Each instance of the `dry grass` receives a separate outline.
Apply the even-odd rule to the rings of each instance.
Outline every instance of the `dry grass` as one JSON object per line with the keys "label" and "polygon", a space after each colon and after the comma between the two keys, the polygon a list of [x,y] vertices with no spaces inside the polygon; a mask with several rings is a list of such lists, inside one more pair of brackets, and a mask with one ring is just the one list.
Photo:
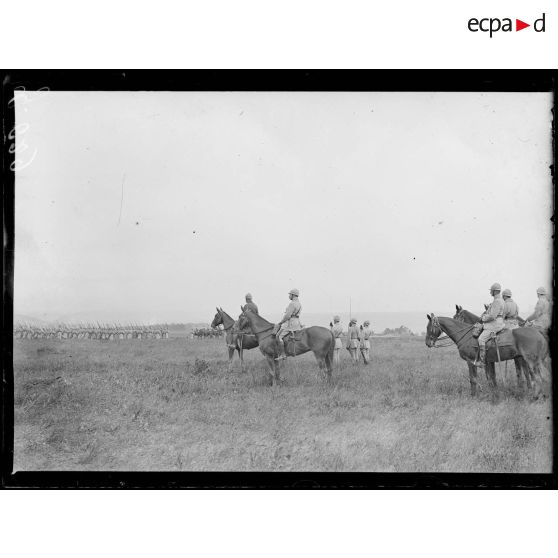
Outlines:
{"label": "dry grass", "polygon": [[319,378],[312,354],[287,360],[283,368],[284,386],[268,388],[262,356],[257,349],[246,353],[247,371],[242,375],[237,364],[229,375],[224,341],[175,338],[167,340],[103,342],[86,340],[16,340],[14,347],[15,387],[15,470],[128,470],[367,471],[550,472],[552,467],[551,406],[549,399],[533,401],[514,388],[515,374],[511,368],[506,386],[501,387],[495,400],[484,380],[480,398],[470,398],[466,364],[460,360],[455,349],[428,350],[421,339],[373,339],[372,365],[354,367],[346,353],[330,387]]}

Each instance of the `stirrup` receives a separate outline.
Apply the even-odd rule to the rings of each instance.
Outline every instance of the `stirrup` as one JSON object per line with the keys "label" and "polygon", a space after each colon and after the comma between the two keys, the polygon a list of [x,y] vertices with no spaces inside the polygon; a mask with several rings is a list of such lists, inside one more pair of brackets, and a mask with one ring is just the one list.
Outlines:
{"label": "stirrup", "polygon": [[273,360],[278,361],[286,359],[288,357],[285,355],[280,355]]}

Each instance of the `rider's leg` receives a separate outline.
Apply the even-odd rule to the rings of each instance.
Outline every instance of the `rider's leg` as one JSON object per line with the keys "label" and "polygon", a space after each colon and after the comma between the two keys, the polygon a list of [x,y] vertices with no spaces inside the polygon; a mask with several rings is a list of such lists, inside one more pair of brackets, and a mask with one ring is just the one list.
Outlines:
{"label": "rider's leg", "polygon": [[275,360],[281,360],[286,359],[285,349],[284,342],[283,338],[287,335],[288,331],[282,329],[277,333],[276,337],[278,349],[278,355]]}

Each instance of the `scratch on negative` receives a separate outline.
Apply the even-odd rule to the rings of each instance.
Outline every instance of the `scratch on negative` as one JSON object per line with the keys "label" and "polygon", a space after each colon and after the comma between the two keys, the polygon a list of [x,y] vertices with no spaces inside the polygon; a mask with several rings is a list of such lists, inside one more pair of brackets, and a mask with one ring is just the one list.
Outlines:
{"label": "scratch on negative", "polygon": [[121,199],[119,215],[117,226],[121,225],[120,224],[122,211],[123,203],[124,183],[126,174],[124,172],[123,176],[121,188]]}

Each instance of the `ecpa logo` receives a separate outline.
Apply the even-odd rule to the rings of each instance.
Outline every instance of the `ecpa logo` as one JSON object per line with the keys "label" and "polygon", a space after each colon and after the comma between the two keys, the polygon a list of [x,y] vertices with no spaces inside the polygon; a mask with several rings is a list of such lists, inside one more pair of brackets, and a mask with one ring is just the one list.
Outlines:
{"label": "ecpa logo", "polygon": [[[472,32],[488,32],[490,39],[495,32],[513,32],[512,18],[484,18],[480,19],[472,18],[468,22],[468,29]],[[535,32],[545,32],[545,13],[543,13],[541,17],[535,20],[532,26]],[[515,19],[515,32],[520,31],[528,27],[532,25],[519,19]]]}

